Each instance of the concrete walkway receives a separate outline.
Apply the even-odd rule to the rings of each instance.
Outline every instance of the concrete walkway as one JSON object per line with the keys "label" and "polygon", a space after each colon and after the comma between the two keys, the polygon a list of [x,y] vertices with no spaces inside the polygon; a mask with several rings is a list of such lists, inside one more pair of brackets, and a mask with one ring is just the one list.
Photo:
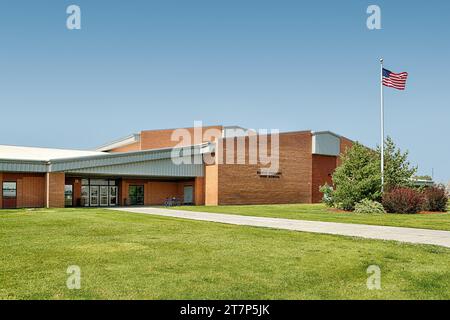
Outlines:
{"label": "concrete walkway", "polygon": [[228,224],[252,226],[317,233],[359,237],[371,239],[388,240],[419,244],[425,244],[438,245],[450,248],[450,231],[444,231],[410,228],[353,224],[298,220],[236,215],[201,212],[197,212],[149,207],[144,207],[138,208],[134,207],[132,208],[116,208],[110,209],[121,211],[187,219],[223,223]]}

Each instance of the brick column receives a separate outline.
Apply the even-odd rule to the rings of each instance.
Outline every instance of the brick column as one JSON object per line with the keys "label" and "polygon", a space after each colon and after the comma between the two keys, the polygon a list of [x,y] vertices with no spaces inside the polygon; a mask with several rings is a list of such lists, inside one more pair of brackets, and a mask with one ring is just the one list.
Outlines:
{"label": "brick column", "polygon": [[46,173],[45,180],[45,204],[46,208],[64,208],[65,204],[64,197],[65,177],[65,173],[56,172],[58,173]]}
{"label": "brick column", "polygon": [[194,191],[194,204],[197,205],[204,205],[205,203],[205,179],[202,177],[197,177],[195,178]]}
{"label": "brick column", "polygon": [[219,195],[218,176],[219,164],[209,165],[205,166],[205,201],[205,205],[210,206],[215,206],[219,204]]}
{"label": "brick column", "polygon": [[128,201],[128,183],[123,179],[122,179],[119,184],[119,196],[120,194],[119,205],[121,206],[125,206],[127,205],[126,200]]}

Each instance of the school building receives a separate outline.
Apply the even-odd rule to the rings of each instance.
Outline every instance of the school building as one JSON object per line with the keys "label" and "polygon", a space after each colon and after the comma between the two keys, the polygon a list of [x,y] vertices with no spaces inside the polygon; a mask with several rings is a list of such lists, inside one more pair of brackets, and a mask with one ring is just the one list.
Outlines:
{"label": "school building", "polygon": [[[95,207],[161,205],[168,199],[174,198],[185,204],[201,205],[320,203],[322,196],[318,188],[325,183],[331,184],[331,175],[339,164],[340,156],[353,141],[329,131],[314,132],[310,131],[283,132],[272,136],[234,126],[202,127],[203,133],[199,136],[196,128],[181,129],[184,133],[193,134],[194,139],[174,140],[175,129],[142,131],[104,145],[93,151],[70,150],[0,145],[0,208],[69,207]],[[277,142],[277,167],[275,171],[263,170],[271,165],[261,161],[261,141],[266,142],[268,156],[275,156],[272,146]],[[203,134],[209,130],[214,134]]]}

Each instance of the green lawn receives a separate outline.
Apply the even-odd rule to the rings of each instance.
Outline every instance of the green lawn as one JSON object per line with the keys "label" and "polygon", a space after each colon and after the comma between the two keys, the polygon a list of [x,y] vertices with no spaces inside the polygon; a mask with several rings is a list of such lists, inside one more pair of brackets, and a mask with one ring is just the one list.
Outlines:
{"label": "green lawn", "polygon": [[218,213],[223,213],[252,216],[271,217],[293,219],[335,222],[378,225],[406,227],[445,230],[450,231],[450,213],[424,214],[357,214],[350,212],[341,212],[327,208],[324,204],[296,204],[294,205],[257,205],[235,206],[197,206],[173,207],[173,209]]}
{"label": "green lawn", "polygon": [[[362,239],[212,223],[94,209],[33,210],[0,211],[0,299],[233,299],[450,299],[450,250],[442,247],[413,245]],[[371,265],[379,265],[382,273],[382,290],[368,290],[366,268]],[[81,267],[81,290],[66,289],[66,268],[72,264]]]}

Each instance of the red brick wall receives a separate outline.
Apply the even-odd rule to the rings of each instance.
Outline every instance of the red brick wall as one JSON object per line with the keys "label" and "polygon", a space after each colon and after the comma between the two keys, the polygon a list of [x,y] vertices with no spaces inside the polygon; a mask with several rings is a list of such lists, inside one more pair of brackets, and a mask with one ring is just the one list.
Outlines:
{"label": "red brick wall", "polygon": [[144,204],[148,204],[148,191],[147,193],[148,186],[146,186],[147,182],[146,180],[140,179],[122,179],[120,183],[120,205],[128,205],[129,199],[128,190],[130,185],[144,185]]}
{"label": "red brick wall", "polygon": [[218,205],[218,166],[217,164],[215,165],[205,165],[205,205]]}
{"label": "red brick wall", "polygon": [[[340,142],[340,151],[341,155],[344,154],[345,154],[346,150],[352,147],[353,143],[353,141],[344,137],[341,137]],[[341,157],[338,157],[337,160],[336,165],[339,166],[340,166],[341,162]]]}
{"label": "red brick wall", "polygon": [[139,151],[140,149],[140,142],[137,142],[124,146],[113,149],[107,152],[124,152]]}
{"label": "red brick wall", "polygon": [[[257,172],[261,167],[261,165],[251,165],[246,161],[247,164],[226,164],[218,165],[218,204],[222,205],[235,204],[261,204],[302,203],[310,203],[312,199],[311,193],[312,173],[312,137],[310,131],[299,132],[281,133],[279,137],[280,153],[280,178],[264,178],[259,176]],[[226,143],[224,146],[224,158],[226,158]],[[246,159],[248,159],[248,148],[246,148]],[[246,138],[246,144],[248,147],[248,138]],[[269,151],[270,149],[270,139],[269,141]]]}
{"label": "red brick wall", "polygon": [[[180,143],[177,141],[172,141],[171,139],[173,132],[177,129],[167,129],[165,130],[159,130],[141,131],[140,144],[140,150],[154,149],[174,147]],[[204,142],[203,136],[199,138],[203,141],[195,142],[194,139],[194,128],[184,128],[190,133],[191,137],[191,141],[182,141],[181,145],[189,145]],[[210,126],[208,127],[203,127],[203,133],[209,129],[215,129],[222,130],[222,126]]]}
{"label": "red brick wall", "polygon": [[16,195],[16,208],[24,208],[43,207],[45,203],[45,185],[44,174],[34,173],[0,173],[0,209],[3,205],[2,196],[2,182],[7,181],[16,182],[17,186]]}
{"label": "red brick wall", "polygon": [[320,187],[326,183],[332,186],[332,175],[336,167],[336,163],[337,157],[333,156],[313,155],[312,160],[312,202],[317,203],[321,202],[323,195],[319,190]]}
{"label": "red brick wall", "polygon": [[159,182],[155,181],[155,182],[152,181],[147,183],[146,187],[147,189],[146,193],[147,197],[146,201],[146,205],[163,205],[165,200],[170,197],[175,197],[180,198],[181,196],[179,188],[179,183],[175,182]]}
{"label": "red brick wall", "polygon": [[204,205],[205,203],[205,178],[203,177],[197,177],[196,179],[195,177],[194,194],[194,204],[197,205]]}
{"label": "red brick wall", "polygon": [[[184,185],[194,186],[194,200],[196,194],[197,186],[194,180],[178,181],[158,181],[142,179],[122,179],[120,186],[120,205],[126,205],[125,201],[128,197],[128,187],[131,185],[144,185],[144,205],[163,205],[165,200],[168,198],[175,197],[179,199],[183,200],[184,192]],[[201,197],[201,188],[199,196]]]}
{"label": "red brick wall", "polygon": [[48,197],[49,201],[49,208],[63,208],[65,205],[64,197],[65,177],[65,173],[56,172],[58,173],[47,173],[48,177],[45,181],[49,183],[48,189],[49,193]]}

